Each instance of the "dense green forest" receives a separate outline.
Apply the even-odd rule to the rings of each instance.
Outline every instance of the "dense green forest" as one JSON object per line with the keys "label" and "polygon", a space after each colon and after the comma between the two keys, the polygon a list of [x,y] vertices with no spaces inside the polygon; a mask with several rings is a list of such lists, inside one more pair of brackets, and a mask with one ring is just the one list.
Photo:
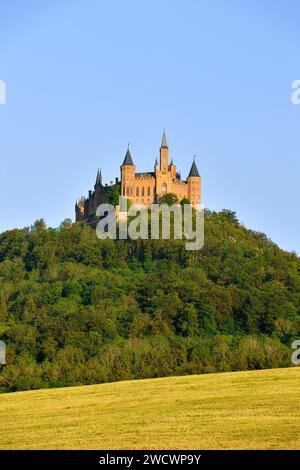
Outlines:
{"label": "dense green forest", "polygon": [[0,366],[0,391],[10,391],[163,376],[291,366],[291,341],[300,337],[300,260],[295,254],[282,251],[263,234],[245,229],[231,211],[205,212],[205,245],[201,251],[185,251],[184,241],[145,240],[127,241],[98,240],[94,229],[64,222],[59,229],[46,228],[43,221],[37,222],[29,229],[7,231],[0,235],[0,338],[7,344],[7,366]]}

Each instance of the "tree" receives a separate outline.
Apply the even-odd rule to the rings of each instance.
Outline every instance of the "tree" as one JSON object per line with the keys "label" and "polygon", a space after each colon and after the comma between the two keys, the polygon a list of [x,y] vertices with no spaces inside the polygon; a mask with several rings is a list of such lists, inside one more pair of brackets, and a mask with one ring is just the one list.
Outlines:
{"label": "tree", "polygon": [[70,228],[72,225],[72,219],[68,218],[65,219],[61,222],[60,227],[62,229],[66,228]]}
{"label": "tree", "polygon": [[174,204],[178,203],[178,199],[176,195],[177,194],[171,193],[167,193],[160,198],[160,203],[163,204],[167,204],[168,206],[172,206]]}
{"label": "tree", "polygon": [[184,207],[182,206],[187,205],[191,204],[189,199],[187,198],[183,198],[180,202],[181,206]]}
{"label": "tree", "polygon": [[238,219],[236,215],[236,212],[230,210],[224,209],[220,212],[228,221],[229,221],[235,224],[237,224],[239,223]]}
{"label": "tree", "polygon": [[107,195],[109,203],[113,205],[114,207],[118,205],[119,203],[119,199],[120,195],[119,190],[117,185],[116,185],[109,187]]}
{"label": "tree", "polygon": [[46,230],[46,224],[44,219],[42,218],[37,220],[36,220],[31,227],[31,230],[34,231],[41,232]]}
{"label": "tree", "polygon": [[187,304],[184,308],[180,313],[178,320],[180,327],[181,333],[185,336],[194,336],[199,334],[199,326],[197,313],[195,307],[191,304]]}

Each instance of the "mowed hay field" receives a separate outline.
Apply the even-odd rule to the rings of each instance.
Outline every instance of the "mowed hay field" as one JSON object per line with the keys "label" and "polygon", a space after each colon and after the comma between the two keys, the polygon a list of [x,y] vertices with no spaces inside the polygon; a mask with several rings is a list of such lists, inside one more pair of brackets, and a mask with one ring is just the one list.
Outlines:
{"label": "mowed hay field", "polygon": [[89,386],[13,393],[0,395],[0,449],[295,449],[300,448],[300,368],[284,369],[189,376],[122,382]]}

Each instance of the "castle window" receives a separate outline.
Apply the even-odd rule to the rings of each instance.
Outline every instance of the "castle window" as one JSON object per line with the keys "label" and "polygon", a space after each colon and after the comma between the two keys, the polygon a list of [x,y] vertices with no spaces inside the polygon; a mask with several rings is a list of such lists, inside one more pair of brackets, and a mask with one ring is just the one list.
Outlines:
{"label": "castle window", "polygon": [[162,184],[161,188],[161,192],[162,194],[166,194],[167,192],[167,186],[164,182],[164,184]]}
{"label": "castle window", "polygon": [[142,196],[146,195],[145,194],[144,187],[142,187]]}
{"label": "castle window", "polygon": [[136,191],[136,196],[139,196],[139,189],[137,186]]}
{"label": "castle window", "polygon": [[130,194],[130,189],[128,186],[126,191],[127,195],[128,197]]}
{"label": "castle window", "polygon": [[150,187],[148,187],[147,194],[149,197],[150,195]]}

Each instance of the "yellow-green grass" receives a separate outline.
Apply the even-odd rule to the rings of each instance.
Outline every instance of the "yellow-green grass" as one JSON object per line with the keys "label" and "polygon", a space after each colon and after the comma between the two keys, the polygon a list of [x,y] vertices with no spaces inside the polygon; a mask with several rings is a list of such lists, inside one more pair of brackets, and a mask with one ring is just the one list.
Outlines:
{"label": "yellow-green grass", "polygon": [[284,369],[177,377],[121,382],[88,386],[14,393],[0,395],[0,449],[295,449],[300,448],[300,368]]}

